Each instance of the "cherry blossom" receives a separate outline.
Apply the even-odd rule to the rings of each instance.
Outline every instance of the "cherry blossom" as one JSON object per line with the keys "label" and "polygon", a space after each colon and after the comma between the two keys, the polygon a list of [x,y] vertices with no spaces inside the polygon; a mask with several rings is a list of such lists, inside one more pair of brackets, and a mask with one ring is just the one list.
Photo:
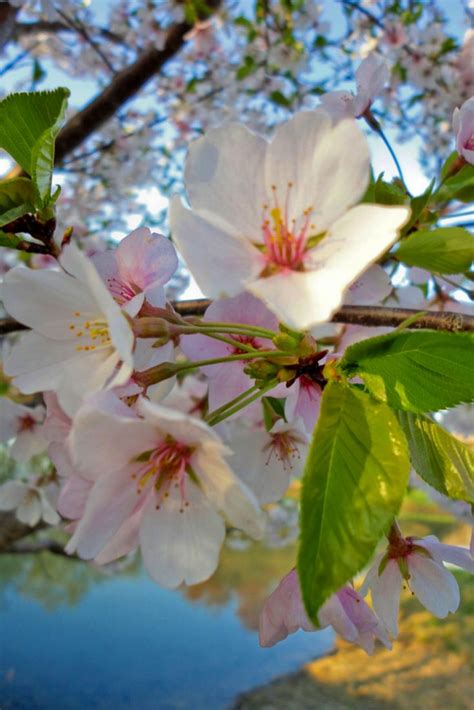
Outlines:
{"label": "cherry blossom", "polygon": [[[379,639],[385,646],[390,647],[386,632],[374,613],[353,587],[345,586],[329,598],[321,608],[318,615],[321,629],[331,625],[346,641],[358,644],[369,654],[373,654],[375,639]],[[310,632],[318,630],[309,619],[304,608],[296,570],[292,571],[284,577],[276,589],[266,601],[260,617],[260,645],[266,647],[274,645],[299,629]]]}
{"label": "cherry blossom", "polygon": [[357,89],[356,95],[343,91],[336,91],[325,94],[321,97],[321,104],[336,122],[346,118],[357,118],[363,116],[370,107],[374,99],[379,95],[389,79],[389,72],[385,61],[376,54],[372,53],[362,61],[355,74]]}
{"label": "cherry blossom", "polygon": [[52,390],[57,393],[60,405],[69,414],[73,414],[86,394],[124,383],[129,379],[133,369],[132,351],[134,343],[132,330],[125,316],[105,287],[93,265],[73,243],[64,248],[60,261],[63,271],[37,270],[16,267],[7,274],[2,285],[1,295],[6,309],[12,316],[33,330],[24,334],[7,350],[4,362],[5,373],[12,376],[15,385],[24,393]]}
{"label": "cherry blossom", "polygon": [[139,228],[131,233],[120,242],[115,250],[109,250],[95,256],[92,260],[100,275],[107,285],[111,294],[119,305],[124,306],[130,315],[135,315],[140,309],[145,299],[155,306],[163,307],[165,300],[164,285],[168,282],[175,272],[178,265],[178,258],[175,250],[170,241],[161,235],[153,233],[147,228]]}
{"label": "cherry blossom", "polygon": [[140,398],[135,410],[131,410],[110,393],[100,393],[83,405],[74,419],[70,440],[74,463],[83,478],[91,484],[84,511],[66,548],[68,552],[76,552],[83,558],[100,562],[109,561],[140,545],[145,565],[151,577],[160,585],[172,588],[182,583],[195,584],[208,578],[217,566],[219,553],[225,534],[224,516],[234,526],[257,538],[263,534],[263,517],[252,494],[230,469],[224,458],[230,453],[217,436],[203,421]]}
{"label": "cherry blossom", "polygon": [[275,502],[281,499],[287,490],[291,477],[299,477],[302,472],[308,448],[308,437],[301,422],[289,424],[280,418],[269,431],[259,427],[252,428],[241,424],[228,424],[226,440],[233,452],[231,463],[234,470],[253,492],[260,504]]}
{"label": "cherry blossom", "polygon": [[454,110],[453,119],[453,128],[456,135],[456,144],[458,152],[468,163],[474,165],[474,95],[464,103],[461,107]]}
{"label": "cherry blossom", "polygon": [[344,120],[334,127],[328,114],[321,110],[313,112],[301,112],[279,127],[270,143],[238,124],[229,124],[212,130],[191,145],[186,163],[185,182],[192,209],[187,209],[177,197],[171,202],[170,219],[174,239],[201,289],[210,296],[234,295],[245,288],[261,299],[282,321],[293,327],[304,329],[327,320],[342,302],[345,290],[373,262],[396,241],[398,230],[408,217],[408,208],[364,204],[353,207],[365,192],[369,177],[369,154],[366,140],[354,121]]}
{"label": "cherry blossom", "polygon": [[54,508],[51,493],[46,487],[20,481],[13,480],[7,482],[0,486],[0,511],[8,511],[15,510],[15,514],[18,520],[26,525],[34,527],[42,520],[51,525],[56,525],[61,519]]}
{"label": "cherry blossom", "polygon": [[25,463],[32,457],[45,451],[47,444],[44,434],[42,424],[45,414],[45,409],[41,404],[31,408],[2,397],[0,401],[0,442],[7,442],[15,437],[15,440],[9,451],[11,456],[20,463]]}
{"label": "cherry blossom", "polygon": [[474,559],[468,549],[441,543],[433,534],[424,538],[404,537],[398,535],[390,544],[387,552],[377,558],[367,575],[361,591],[365,594],[370,589],[373,606],[375,611],[393,637],[398,635],[398,615],[401,591],[404,580],[413,593],[426,608],[437,617],[444,618],[451,612],[455,612],[459,605],[460,597],[458,584],[452,573],[442,563],[447,562],[474,573]]}

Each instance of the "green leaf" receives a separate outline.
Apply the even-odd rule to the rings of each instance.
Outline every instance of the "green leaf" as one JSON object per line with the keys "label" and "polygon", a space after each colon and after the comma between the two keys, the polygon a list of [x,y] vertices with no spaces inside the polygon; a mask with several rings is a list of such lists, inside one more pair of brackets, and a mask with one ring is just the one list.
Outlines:
{"label": "green leaf", "polygon": [[64,117],[69,90],[65,88],[60,88],[50,91],[11,94],[0,102],[0,144],[33,179],[37,189],[40,207],[46,205],[49,196],[54,159],[54,141]]}
{"label": "green leaf", "polygon": [[28,178],[13,178],[15,179],[0,181],[0,227],[11,222],[29,212],[35,212],[34,201],[35,196],[33,184]]}
{"label": "green leaf", "polygon": [[275,90],[270,93],[269,98],[274,104],[284,107],[291,107],[292,102],[282,92]]}
{"label": "green leaf", "polygon": [[438,228],[431,231],[419,231],[414,233],[401,243],[395,255],[401,261],[410,266],[420,267],[435,272],[443,274],[452,274],[463,273],[471,267],[474,260],[474,236],[465,229],[460,227]]}
{"label": "green leaf", "polygon": [[368,563],[381,537],[389,528],[400,507],[406,487],[410,468],[407,444],[395,414],[387,405],[376,401],[359,389],[332,381],[325,387],[318,423],[314,434],[304,472],[301,505],[301,528],[298,569],[303,598],[308,615],[318,625],[317,612],[328,597],[351,579]]}
{"label": "green leaf", "polygon": [[373,396],[397,409],[418,412],[429,412],[452,407],[460,403],[474,401],[474,336],[469,333],[454,333],[420,330],[415,332],[400,331],[362,341],[351,346],[347,349],[339,365],[342,372],[349,376],[360,376]]}
{"label": "green leaf", "polygon": [[[411,199],[410,203],[411,213],[410,219],[401,232],[402,236],[406,235],[411,231],[413,227],[420,219],[431,198],[435,180],[433,179],[425,192]],[[424,224],[427,221],[431,222],[435,217],[433,214],[428,214],[429,219],[423,219]]]}
{"label": "green leaf", "polygon": [[463,202],[470,202],[474,200],[474,166],[470,165],[466,165],[452,176],[446,179],[442,186],[438,189],[437,198],[441,201],[456,199]]}
{"label": "green leaf", "polygon": [[0,230],[0,247],[4,247],[16,249],[20,244],[23,240],[16,236],[17,235],[7,233]]}
{"label": "green leaf", "polygon": [[374,199],[375,203],[385,205],[402,205],[408,203],[408,197],[405,191],[396,183],[391,183],[383,181],[383,172],[378,178],[374,185]]}
{"label": "green leaf", "polygon": [[432,420],[424,416],[406,412],[399,412],[398,417],[407,437],[413,466],[418,474],[430,485],[443,494],[453,499],[463,500],[469,502],[474,502],[474,453],[468,446],[445,430]]}

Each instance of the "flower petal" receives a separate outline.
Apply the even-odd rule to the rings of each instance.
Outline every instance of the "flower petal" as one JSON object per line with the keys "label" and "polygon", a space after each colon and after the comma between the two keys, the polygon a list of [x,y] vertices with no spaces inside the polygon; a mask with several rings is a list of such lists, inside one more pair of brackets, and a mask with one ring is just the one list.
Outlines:
{"label": "flower petal", "polygon": [[415,552],[408,557],[408,565],[410,576],[410,587],[420,601],[431,613],[440,618],[446,617],[449,612],[455,612],[459,605],[460,598],[459,587],[453,575],[439,563]]}

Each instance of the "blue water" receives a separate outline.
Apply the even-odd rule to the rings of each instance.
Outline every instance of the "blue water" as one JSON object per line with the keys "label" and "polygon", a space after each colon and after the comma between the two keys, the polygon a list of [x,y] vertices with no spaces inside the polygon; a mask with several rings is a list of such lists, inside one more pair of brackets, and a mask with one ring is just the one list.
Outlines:
{"label": "blue water", "polygon": [[[207,588],[202,584],[200,598],[190,601],[180,590],[172,592],[158,588],[139,570],[132,578],[120,576],[95,577],[84,586],[85,564],[57,558],[48,570],[49,553],[41,553],[43,560],[26,569],[15,559],[18,571],[9,570],[0,600],[0,710],[52,710],[127,709],[152,710],[172,708],[210,710],[229,707],[238,694],[268,681],[278,675],[295,670],[304,662],[331,649],[333,637],[329,631],[307,634],[300,632],[272,649],[260,649],[256,631],[246,627],[254,625],[257,611],[252,609],[252,585],[260,582],[236,573],[235,563]],[[64,586],[64,596],[56,594]],[[80,588],[77,598],[71,593]],[[73,578],[65,585],[67,574]]]}

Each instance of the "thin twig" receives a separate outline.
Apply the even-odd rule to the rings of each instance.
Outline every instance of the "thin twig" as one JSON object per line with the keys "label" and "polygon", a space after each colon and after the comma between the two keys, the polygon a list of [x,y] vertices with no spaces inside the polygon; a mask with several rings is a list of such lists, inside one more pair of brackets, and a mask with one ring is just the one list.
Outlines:
{"label": "thin twig", "polygon": [[[420,310],[371,306],[357,306],[344,306],[333,315],[330,322],[335,323],[356,325],[372,327],[397,327],[417,314]],[[409,329],[428,329],[453,332],[474,332],[474,316],[465,314],[446,311],[444,312],[431,312],[418,318],[414,323],[410,324]],[[198,299],[173,302],[174,309],[182,316],[203,315],[211,303],[209,299]],[[28,329],[25,326],[10,318],[0,319],[0,335]]]}

